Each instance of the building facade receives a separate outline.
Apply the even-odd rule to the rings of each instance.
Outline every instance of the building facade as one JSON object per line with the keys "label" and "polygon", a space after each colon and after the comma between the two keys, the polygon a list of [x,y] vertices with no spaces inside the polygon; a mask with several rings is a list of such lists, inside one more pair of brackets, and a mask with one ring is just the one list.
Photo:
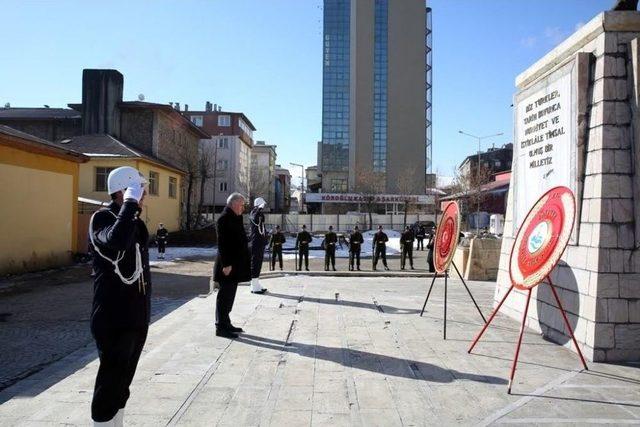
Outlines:
{"label": "building facade", "polygon": [[427,79],[431,69],[426,66],[431,56],[426,44],[431,33],[427,31],[427,11],[423,0],[409,0],[398,2],[387,0],[324,0],[322,140],[320,144],[319,165],[323,192],[337,192],[358,191],[372,180],[380,184],[380,192],[399,193],[398,182],[405,180],[412,183],[410,192],[424,195],[426,174],[430,172],[431,156],[427,127],[430,123],[430,106]]}
{"label": "building facade", "polygon": [[0,241],[0,275],[38,270],[66,265],[72,263],[72,254],[78,252],[77,239],[79,169],[82,163],[88,161],[86,157],[72,150],[56,146],[49,142],[0,124],[0,174],[3,184],[0,188],[0,197],[3,202],[0,208],[0,233],[3,237]]}
{"label": "building facade", "polygon": [[274,211],[276,213],[289,213],[291,204],[291,175],[289,170],[278,165],[276,165],[275,174],[274,190],[275,194]]}
{"label": "building facade", "polygon": [[215,207],[216,212],[220,212],[225,206],[227,197],[234,192],[239,192],[246,196],[250,195],[251,167],[251,151],[254,145],[253,133],[256,129],[251,122],[243,113],[222,111],[220,107],[207,102],[204,111],[183,111],[182,114],[212,137],[200,140],[201,149],[214,159],[211,175],[215,177],[208,180],[204,188],[204,207],[211,209]]}
{"label": "building facade", "polygon": [[275,206],[276,160],[277,156],[276,151],[276,146],[267,144],[263,141],[257,141],[251,152],[251,169],[250,198],[252,201],[257,197],[262,197],[266,200],[267,204],[265,211],[269,212],[274,211]]}

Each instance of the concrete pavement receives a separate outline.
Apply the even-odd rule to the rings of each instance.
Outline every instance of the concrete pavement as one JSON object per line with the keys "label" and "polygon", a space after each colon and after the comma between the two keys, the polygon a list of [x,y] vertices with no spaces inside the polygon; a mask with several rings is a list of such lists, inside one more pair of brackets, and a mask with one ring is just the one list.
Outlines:
{"label": "concrete pavement", "polygon": [[[591,423],[640,424],[640,370],[631,366],[590,364],[590,371],[582,371],[576,354],[533,333],[526,333],[512,396],[505,392],[519,324],[499,315],[472,356],[465,353],[470,341],[482,323],[460,282],[450,279],[448,306],[448,341],[442,341],[443,283],[438,281],[423,318],[418,316],[429,280],[424,278],[336,277],[287,276],[263,281],[271,292],[262,296],[251,295],[246,287],[240,287],[232,318],[247,331],[235,342],[213,336],[213,310],[215,295],[205,298],[194,298],[158,319],[153,325],[132,387],[132,396],[127,406],[126,425],[305,425],[462,425]],[[33,375],[0,392],[0,425],[88,425],[90,401],[98,361],[91,343]],[[470,287],[487,315],[495,284],[471,281]]]}

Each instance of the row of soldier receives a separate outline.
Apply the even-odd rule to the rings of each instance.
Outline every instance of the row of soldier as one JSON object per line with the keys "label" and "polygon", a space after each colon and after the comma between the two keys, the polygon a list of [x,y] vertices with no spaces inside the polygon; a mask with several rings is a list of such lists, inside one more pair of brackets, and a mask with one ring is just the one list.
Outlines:
{"label": "row of soldier", "polygon": [[[419,227],[416,233],[407,225],[400,237],[401,257],[401,270],[404,270],[408,260],[410,269],[414,270],[413,255],[413,242],[419,242],[415,250],[424,249],[422,241],[426,234],[424,227]],[[342,240],[349,248],[349,271],[360,270],[361,251],[364,239],[357,224],[349,235],[341,236]],[[307,230],[306,225],[302,225],[301,231],[297,233],[294,250],[297,255],[296,271],[302,271],[303,261],[305,270],[309,272],[309,250],[313,237]],[[329,231],[324,236],[321,247],[325,252],[324,268],[325,272],[331,270],[336,271],[335,263],[336,245],[342,246],[337,234],[333,230],[333,226],[329,226]],[[386,245],[389,240],[388,236],[380,225],[372,240],[373,270],[377,270],[378,261],[381,260],[385,270],[389,270],[386,254]],[[277,224],[269,240],[269,248],[271,252],[271,270],[275,269],[276,261],[281,271],[283,267],[283,248],[287,238]],[[428,259],[430,269],[432,271],[433,245],[430,241],[427,245],[429,251]]]}

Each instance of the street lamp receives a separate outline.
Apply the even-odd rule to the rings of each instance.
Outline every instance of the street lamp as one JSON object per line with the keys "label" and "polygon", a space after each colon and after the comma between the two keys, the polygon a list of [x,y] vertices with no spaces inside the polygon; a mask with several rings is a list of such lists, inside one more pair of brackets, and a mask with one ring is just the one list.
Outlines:
{"label": "street lamp", "polygon": [[494,134],[483,136],[478,136],[459,130],[458,133],[477,139],[478,143],[478,161],[477,170],[478,192],[477,206],[476,227],[476,232],[479,236],[479,222],[480,200],[480,164],[481,144],[481,140],[485,139],[498,136],[502,136],[503,134],[502,132]]}
{"label": "street lamp", "polygon": [[304,196],[304,165],[290,162],[290,165],[300,167],[301,169],[301,193],[300,208],[300,212],[304,214],[304,202],[303,204]]}

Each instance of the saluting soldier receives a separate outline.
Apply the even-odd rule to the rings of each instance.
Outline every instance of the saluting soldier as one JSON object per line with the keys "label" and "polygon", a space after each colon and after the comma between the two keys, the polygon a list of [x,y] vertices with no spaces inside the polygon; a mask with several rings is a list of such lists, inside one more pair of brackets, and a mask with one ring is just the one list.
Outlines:
{"label": "saluting soldier", "polygon": [[378,232],[374,236],[372,244],[374,253],[373,260],[373,270],[375,271],[377,266],[378,260],[381,256],[383,265],[385,270],[389,270],[386,259],[386,243],[389,240],[387,235],[383,231],[382,225],[378,225]]}
{"label": "saluting soldier", "polygon": [[413,262],[413,258],[412,254],[413,250],[414,235],[413,232],[409,226],[405,226],[405,230],[401,235],[401,270],[405,270],[406,260],[408,256],[411,269],[414,270]]}
{"label": "saluting soldier", "polygon": [[356,224],[353,231],[349,237],[349,270],[352,271],[354,270],[354,258],[355,258],[357,270],[360,271],[360,262],[361,246],[364,241],[362,235],[359,230],[359,228]]}
{"label": "saluting soldier", "polygon": [[274,270],[275,268],[276,258],[278,258],[280,270],[284,269],[283,268],[283,257],[282,253],[283,245],[286,240],[284,234],[280,230],[280,226],[276,224],[275,230],[271,237],[269,245],[272,253],[271,260],[271,269]]}
{"label": "saluting soldier", "polygon": [[307,271],[309,271],[308,265],[309,263],[309,245],[312,240],[311,234],[306,230],[306,225],[302,225],[302,229],[297,235],[296,241],[295,248],[298,252],[298,264],[297,269],[298,271],[302,270],[302,259],[304,255],[305,269]]}
{"label": "saluting soldier", "polygon": [[335,232],[333,232],[333,227],[329,225],[329,231],[325,235],[324,243],[325,255],[325,271],[329,271],[329,262],[331,264],[333,271],[336,271],[335,264],[335,255],[337,239],[337,236]]}

